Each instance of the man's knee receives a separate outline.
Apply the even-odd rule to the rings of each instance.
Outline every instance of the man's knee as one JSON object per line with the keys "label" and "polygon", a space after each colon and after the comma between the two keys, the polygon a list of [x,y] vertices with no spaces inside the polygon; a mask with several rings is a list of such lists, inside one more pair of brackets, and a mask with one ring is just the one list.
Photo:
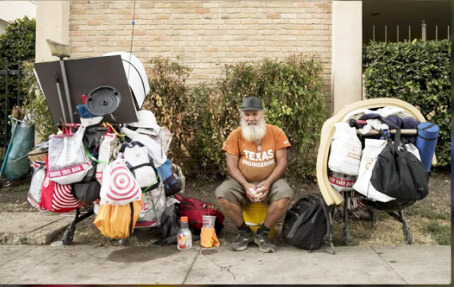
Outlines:
{"label": "man's knee", "polygon": [[277,183],[277,184],[273,186],[272,191],[271,189],[270,202],[272,203],[280,201],[279,205],[280,206],[284,207],[288,207],[289,204],[294,195],[294,192],[292,188],[288,185],[286,181],[282,180]]}
{"label": "man's knee", "polygon": [[283,198],[273,202],[272,204],[273,208],[275,208],[281,210],[287,210],[288,207],[290,203],[290,199],[288,198]]}
{"label": "man's knee", "polygon": [[220,206],[223,207],[227,206],[232,203],[230,202],[226,199],[222,197],[218,197],[217,200]]}

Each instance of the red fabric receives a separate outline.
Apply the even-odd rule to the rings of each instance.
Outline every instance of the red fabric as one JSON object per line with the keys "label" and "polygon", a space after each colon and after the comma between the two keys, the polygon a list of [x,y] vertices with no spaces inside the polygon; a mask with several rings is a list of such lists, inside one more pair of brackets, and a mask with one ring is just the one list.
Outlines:
{"label": "red fabric", "polygon": [[[43,182],[42,191],[42,195],[41,199],[40,208],[43,209],[54,212],[58,212],[61,213],[71,211],[85,205],[85,203],[76,199],[72,193],[72,184],[60,184],[56,183],[49,179],[49,173],[50,172],[46,171],[46,175]],[[47,156],[46,158],[46,170],[47,168]]]}
{"label": "red fabric", "polygon": [[202,226],[202,215],[211,215],[216,216],[216,220],[215,227],[217,234],[222,230],[224,221],[224,216],[218,208],[212,204],[203,202],[195,198],[189,197],[182,197],[175,193],[175,198],[180,202],[178,211],[180,216],[187,216],[189,221],[189,225],[196,234],[200,233]]}

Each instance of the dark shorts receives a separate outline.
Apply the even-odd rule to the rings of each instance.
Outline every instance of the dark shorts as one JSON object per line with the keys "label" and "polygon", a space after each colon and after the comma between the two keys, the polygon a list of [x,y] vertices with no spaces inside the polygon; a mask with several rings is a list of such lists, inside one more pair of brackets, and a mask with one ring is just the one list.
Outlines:
{"label": "dark shorts", "polygon": [[[223,198],[235,204],[239,205],[243,207],[249,205],[251,202],[247,197],[243,186],[239,184],[236,180],[232,179],[227,179],[216,189],[215,194],[218,199]],[[274,182],[271,186],[270,191],[264,201],[267,205],[271,203],[284,198],[288,198],[290,201],[293,197],[294,193],[292,189],[288,184],[286,180],[281,178]]]}

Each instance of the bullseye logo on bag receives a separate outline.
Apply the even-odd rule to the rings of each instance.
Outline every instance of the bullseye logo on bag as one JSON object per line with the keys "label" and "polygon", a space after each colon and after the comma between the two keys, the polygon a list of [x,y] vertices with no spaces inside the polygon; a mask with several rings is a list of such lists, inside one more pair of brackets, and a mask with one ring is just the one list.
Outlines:
{"label": "bullseye logo on bag", "polygon": [[56,183],[55,186],[55,191],[52,203],[52,209],[56,211],[61,210],[78,208],[84,205],[84,203],[80,201],[75,198],[74,197],[71,192],[71,185],[61,185]]}
{"label": "bullseye logo on bag", "polygon": [[123,163],[118,162],[111,166],[110,173],[110,177],[109,188],[106,194],[107,201],[120,202],[118,201],[126,202],[130,202],[142,199],[141,198],[141,190],[137,182],[133,176]]}

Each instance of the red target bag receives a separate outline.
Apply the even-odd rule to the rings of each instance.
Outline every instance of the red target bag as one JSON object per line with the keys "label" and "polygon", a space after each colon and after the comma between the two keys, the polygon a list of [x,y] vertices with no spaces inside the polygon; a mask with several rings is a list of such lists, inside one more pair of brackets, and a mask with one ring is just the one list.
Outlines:
{"label": "red target bag", "polygon": [[100,204],[119,205],[124,205],[136,201],[140,201],[142,196],[142,191],[138,183],[135,178],[126,166],[124,159],[118,158],[107,166],[103,171],[102,184],[100,194]]}
{"label": "red target bag", "polygon": [[[71,184],[59,184],[52,181],[49,177],[49,170],[47,169],[46,174],[44,180],[42,184],[42,193],[41,197],[40,208],[50,211],[60,213],[72,211],[85,205],[85,202],[80,201],[74,197],[71,191]],[[48,160],[46,156],[46,166],[47,168]]]}

